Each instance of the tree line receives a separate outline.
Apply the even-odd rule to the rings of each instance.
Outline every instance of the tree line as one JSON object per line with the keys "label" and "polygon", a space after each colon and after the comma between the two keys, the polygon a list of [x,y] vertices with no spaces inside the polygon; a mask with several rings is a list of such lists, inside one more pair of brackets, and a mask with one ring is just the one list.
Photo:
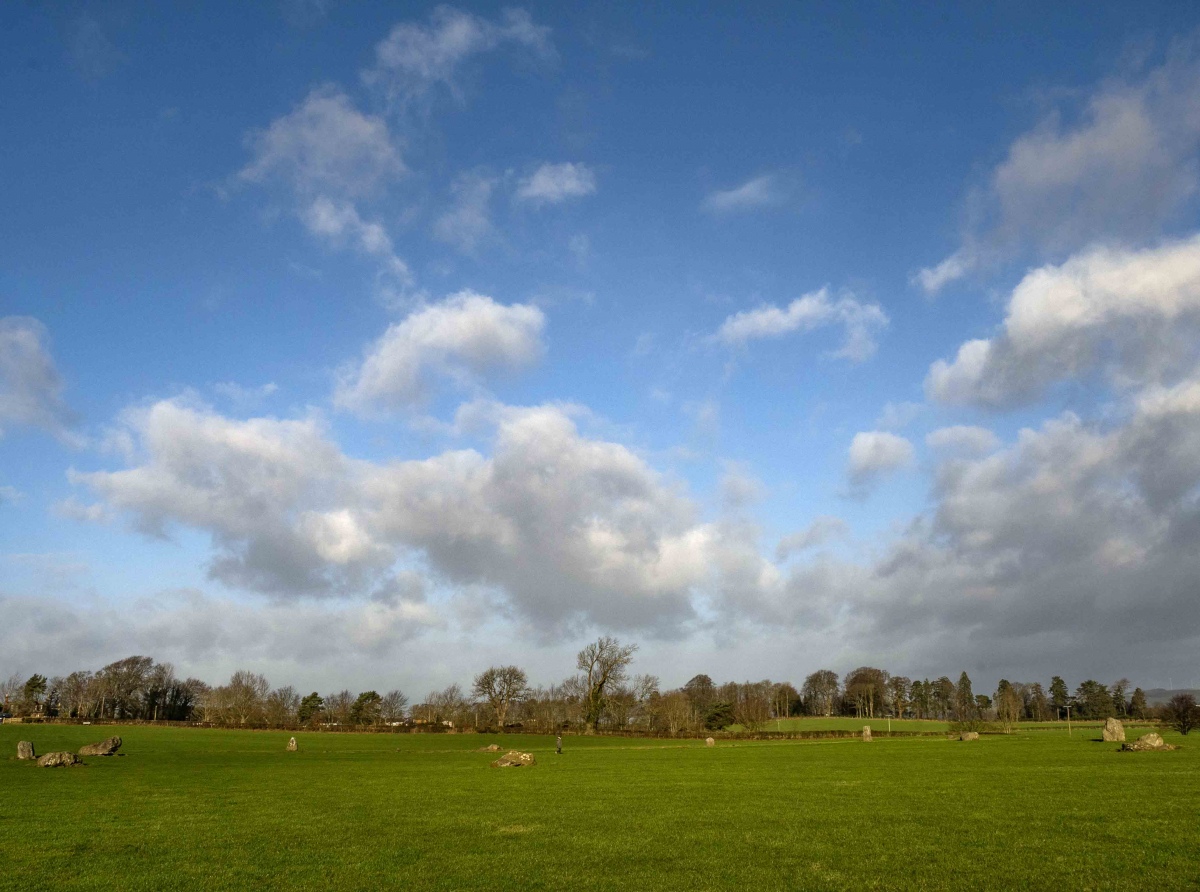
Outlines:
{"label": "tree line", "polygon": [[735,725],[754,732],[775,720],[796,716],[851,716],[867,720],[885,717],[998,722],[1007,728],[1019,722],[1061,719],[1150,718],[1144,692],[1123,678],[1108,686],[1093,680],[1083,681],[1072,694],[1063,678],[1055,675],[1048,685],[1001,680],[994,692],[976,694],[965,670],[954,682],[947,676],[914,680],[873,667],[860,667],[842,676],[826,668],[809,674],[798,689],[791,682],[756,681],[715,683],[709,675],[698,674],[678,689],[662,690],[658,677],[630,672],[637,646],[606,636],[584,647],[577,656],[574,674],[550,686],[530,686],[526,672],[515,665],[489,667],[476,676],[468,690],[455,683],[414,703],[400,690],[303,694],[291,686],[273,688],[263,674],[237,670],[226,683],[214,686],[194,677],[178,678],[171,664],[133,655],[95,670],[54,677],[13,675],[0,688],[5,712],[13,715],[103,720],[181,721],[252,727],[353,727],[551,731],[564,730],[628,730],[670,734],[723,730]]}

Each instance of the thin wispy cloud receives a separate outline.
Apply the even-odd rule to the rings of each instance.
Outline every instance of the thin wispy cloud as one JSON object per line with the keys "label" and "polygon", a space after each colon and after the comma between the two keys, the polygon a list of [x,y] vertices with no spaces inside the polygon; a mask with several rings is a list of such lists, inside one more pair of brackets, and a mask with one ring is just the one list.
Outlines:
{"label": "thin wispy cloud", "polygon": [[720,214],[741,212],[775,206],[783,203],[787,197],[786,191],[775,175],[768,174],[753,178],[737,186],[728,189],[712,191],[705,199],[703,205],[706,210]]}
{"label": "thin wispy cloud", "polygon": [[1164,63],[1143,73],[1108,79],[1088,95],[1078,116],[1061,106],[1052,110],[1036,126],[1013,141],[1004,160],[993,169],[987,182],[969,197],[973,219],[960,248],[939,263],[918,271],[914,280],[931,295],[977,268],[1026,249],[1038,257],[1054,257],[1101,240],[1138,243],[1161,234],[1163,227],[1200,202],[1200,121],[1194,113],[1195,98],[1200,92],[1200,58],[1191,42],[1178,42]]}
{"label": "thin wispy cloud", "polygon": [[543,164],[528,177],[522,180],[517,189],[516,196],[518,200],[539,204],[558,204],[572,199],[590,195],[596,191],[596,179],[594,173],[586,164],[565,162],[556,164],[548,163]]}
{"label": "thin wispy cloud", "polygon": [[463,94],[461,75],[464,66],[471,58],[509,46],[542,60],[552,60],[555,55],[550,29],[535,22],[526,10],[507,8],[496,21],[446,6],[439,6],[434,9],[425,25],[408,22],[397,24],[375,48],[375,65],[362,73],[364,83],[381,90],[393,103],[403,107],[424,98],[439,87],[461,101]]}

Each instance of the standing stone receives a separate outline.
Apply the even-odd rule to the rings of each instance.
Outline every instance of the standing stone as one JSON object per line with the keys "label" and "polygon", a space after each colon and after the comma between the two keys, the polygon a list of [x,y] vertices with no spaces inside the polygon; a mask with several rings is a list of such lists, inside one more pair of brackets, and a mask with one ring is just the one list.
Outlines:
{"label": "standing stone", "polygon": [[37,761],[38,766],[43,767],[65,767],[78,764],[82,764],[78,757],[73,753],[67,752],[54,752],[41,756]]}
{"label": "standing stone", "polygon": [[79,750],[79,755],[84,756],[109,756],[115,754],[122,744],[122,739],[118,736],[113,736],[98,743],[86,745]]}
{"label": "standing stone", "polygon": [[862,734],[862,740],[865,742],[872,742],[872,734],[871,727],[867,725],[863,727]]}
{"label": "standing stone", "polygon": [[292,737],[289,741],[287,745],[286,750],[290,752],[295,752],[298,748],[296,738]]}
{"label": "standing stone", "polygon": [[1103,742],[1125,742],[1126,738],[1125,731],[1123,723],[1114,717],[1110,717],[1106,721],[1102,732]]}
{"label": "standing stone", "polygon": [[960,733],[960,741],[978,741],[980,736],[979,732],[971,731],[965,731]]}
{"label": "standing stone", "polygon": [[36,756],[33,743],[28,741],[19,741],[17,745],[17,758],[20,760],[35,760]]}
{"label": "standing stone", "polygon": [[715,741],[713,737],[708,737],[705,742],[707,747],[715,747]]}

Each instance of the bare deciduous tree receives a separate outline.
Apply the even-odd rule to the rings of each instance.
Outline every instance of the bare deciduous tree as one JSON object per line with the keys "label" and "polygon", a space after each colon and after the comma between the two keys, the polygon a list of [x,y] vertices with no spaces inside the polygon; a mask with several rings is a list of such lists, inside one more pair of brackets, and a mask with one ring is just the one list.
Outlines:
{"label": "bare deciduous tree", "polygon": [[626,679],[628,669],[638,645],[622,646],[616,638],[604,636],[582,649],[577,656],[577,668],[584,674],[581,680],[583,688],[582,704],[584,721],[589,730],[595,731],[604,711],[606,694],[610,686],[617,686]]}
{"label": "bare deciduous tree", "polygon": [[516,666],[511,665],[499,667],[491,667],[475,677],[472,690],[476,697],[488,703],[494,713],[498,728],[502,731],[506,723],[510,707],[524,698],[528,690],[528,680],[525,672]]}
{"label": "bare deciduous tree", "polygon": [[384,695],[380,707],[380,716],[385,723],[391,724],[403,721],[408,703],[408,697],[400,690],[391,690]]}
{"label": "bare deciduous tree", "polygon": [[1200,723],[1200,709],[1197,705],[1195,696],[1187,693],[1180,693],[1172,697],[1163,710],[1163,716],[1172,728],[1185,736]]}
{"label": "bare deciduous tree", "polygon": [[267,723],[273,725],[283,725],[291,723],[297,720],[300,698],[294,687],[289,685],[281,687],[271,692],[266,698],[264,712]]}
{"label": "bare deciduous tree", "polygon": [[837,701],[840,688],[839,677],[831,670],[825,669],[814,672],[807,677],[803,685],[802,694],[807,712],[811,715],[831,716]]}

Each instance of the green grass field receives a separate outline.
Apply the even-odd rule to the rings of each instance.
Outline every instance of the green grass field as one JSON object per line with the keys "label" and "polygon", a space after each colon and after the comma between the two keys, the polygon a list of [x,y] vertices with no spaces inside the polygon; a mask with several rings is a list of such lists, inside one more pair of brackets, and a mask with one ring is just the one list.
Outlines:
{"label": "green grass field", "polygon": [[[561,757],[547,737],[452,735],[298,734],[300,753],[284,752],[288,733],[137,727],[0,725],[0,888],[25,890],[302,889],[851,889],[1175,889],[1200,887],[1200,740],[1166,736],[1185,747],[1172,753],[1123,754],[1091,733],[1022,732],[966,744],[939,738],[741,742],[657,741],[568,737]],[[16,741],[31,738],[40,753],[77,747],[115,732],[125,738],[122,757],[88,759],[86,767],[49,770],[15,760]],[[493,770],[477,747],[495,741],[535,752],[539,763],[533,769]]]}
{"label": "green grass field", "polygon": [[[891,730],[898,732],[945,733],[950,729],[950,722],[940,720],[834,717],[796,717],[768,721],[759,730],[765,732],[861,731],[864,725],[870,725],[875,733]],[[1068,724],[1064,722],[1043,722],[1034,724],[1027,723],[1020,727],[1027,731],[1060,731],[1064,734],[1068,734]],[[1101,728],[1104,722],[1094,721],[1078,722],[1072,723],[1071,728],[1076,731],[1088,732]],[[740,725],[733,725],[730,730],[743,731]]]}

